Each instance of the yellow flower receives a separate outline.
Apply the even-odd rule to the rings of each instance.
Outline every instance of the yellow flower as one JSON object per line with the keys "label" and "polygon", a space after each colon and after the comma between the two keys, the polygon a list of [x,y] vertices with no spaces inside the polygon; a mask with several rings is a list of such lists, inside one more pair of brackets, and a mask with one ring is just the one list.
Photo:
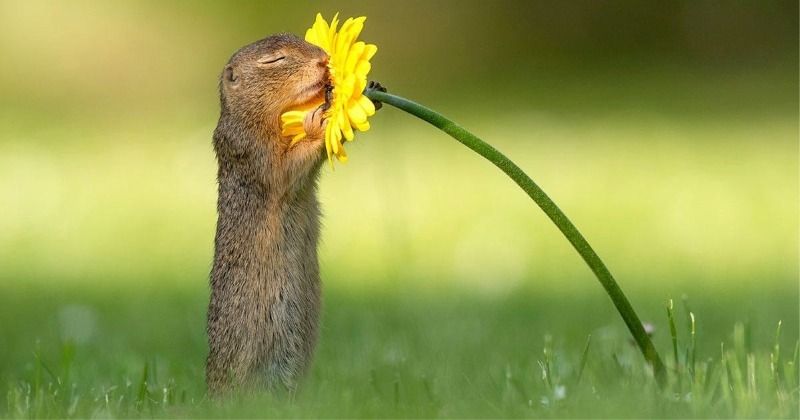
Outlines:
{"label": "yellow flower", "polygon": [[[356,40],[363,28],[366,17],[347,18],[337,30],[339,23],[337,12],[330,24],[318,13],[314,23],[305,35],[305,40],[323,49],[329,56],[329,69],[332,92],[329,106],[324,115],[327,120],[325,135],[326,154],[332,165],[332,156],[343,162],[347,160],[343,142],[354,140],[354,128],[359,131],[367,131],[370,127],[368,120],[375,112],[375,107],[371,100],[363,95],[371,65],[369,61],[377,51],[377,46]],[[313,110],[319,104],[315,104],[303,109],[294,109],[282,114],[283,136],[292,136],[292,144],[305,138],[306,134],[303,129],[303,122],[307,113]]]}

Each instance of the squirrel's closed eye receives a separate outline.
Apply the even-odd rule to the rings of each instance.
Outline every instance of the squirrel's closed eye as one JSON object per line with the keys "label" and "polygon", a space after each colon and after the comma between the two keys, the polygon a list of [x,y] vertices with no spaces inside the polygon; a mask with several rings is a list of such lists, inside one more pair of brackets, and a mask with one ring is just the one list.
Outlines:
{"label": "squirrel's closed eye", "polygon": [[260,64],[271,64],[276,63],[286,58],[286,56],[267,56],[269,57],[264,57],[258,60],[259,65]]}

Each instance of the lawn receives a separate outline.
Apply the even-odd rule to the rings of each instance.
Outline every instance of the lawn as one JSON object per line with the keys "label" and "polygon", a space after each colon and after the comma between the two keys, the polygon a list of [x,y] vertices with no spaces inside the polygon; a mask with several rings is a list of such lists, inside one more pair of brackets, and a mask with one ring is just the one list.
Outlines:
{"label": "lawn", "polygon": [[[345,293],[328,290],[320,345],[312,373],[296,396],[245,396],[221,403],[209,402],[204,395],[203,366],[205,351],[203,318],[206,301],[200,280],[195,290],[143,286],[100,292],[88,290],[57,291],[44,287],[32,287],[23,293],[3,294],[1,315],[4,328],[2,376],[6,403],[3,414],[12,417],[266,416],[343,417],[503,417],[622,416],[691,417],[696,416],[797,417],[797,373],[796,296],[774,293],[761,297],[771,305],[762,309],[743,304],[752,297],[735,294],[720,298],[702,293],[687,302],[696,316],[696,337],[691,337],[685,302],[677,301],[675,319],[678,336],[679,368],[674,367],[666,309],[656,301],[642,301],[645,315],[656,326],[655,339],[670,368],[670,384],[660,390],[607,302],[596,294],[558,297],[527,292],[512,297],[487,299],[456,291],[440,295],[396,289],[385,293]],[[785,324],[776,350],[775,329],[780,318]]]}
{"label": "lawn", "polygon": [[[205,320],[215,217],[215,165],[210,139],[218,113],[213,77],[232,45],[253,36],[243,31],[209,43],[210,51],[186,81],[179,77],[186,61],[169,44],[154,57],[164,64],[164,79],[141,81],[142,63],[117,62],[126,82],[109,91],[96,73],[61,68],[68,76],[39,85],[41,66],[32,66],[38,77],[0,80],[10,93],[0,101],[0,281],[0,417],[798,417],[800,400],[798,372],[798,119],[796,62],[708,67],[661,61],[634,66],[596,63],[590,68],[532,66],[507,69],[502,79],[466,71],[457,82],[476,89],[427,89],[421,73],[374,72],[393,91],[435,107],[505,152],[537,181],[571,218],[608,265],[644,321],[653,327],[653,339],[670,372],[666,385],[659,387],[596,279],[545,216],[501,173],[444,135],[387,106],[371,120],[373,128],[348,146],[349,164],[323,169],[319,191],[324,213],[321,251],[324,303],[321,336],[312,371],[294,395],[243,394],[224,401],[210,401],[204,392]],[[169,36],[175,17],[152,23]],[[126,19],[148,20],[146,16],[121,14]],[[194,35],[187,25],[180,34]]]}
{"label": "lawn", "polygon": [[[420,124],[382,110],[392,131],[378,128],[354,147],[353,162],[324,174],[320,192],[326,213],[322,259],[325,300],[322,333],[313,371],[295,396],[250,395],[221,403],[206,400],[203,373],[205,351],[204,321],[214,217],[213,162],[207,138],[210,127],[185,134],[187,140],[133,147],[130,142],[84,146],[83,154],[72,154],[67,146],[8,143],[3,158],[4,196],[13,198],[1,243],[4,257],[0,298],[0,393],[6,400],[0,415],[11,417],[167,416],[446,417],[572,416],[587,417],[794,417],[798,416],[796,225],[796,161],[792,118],[706,122],[640,115],[631,124],[626,116],[597,116],[581,123],[568,123],[556,116],[541,116],[522,131],[531,133],[531,141],[508,142],[505,129],[486,122],[477,129],[518,160],[571,215],[610,266],[645,321],[655,326],[654,340],[670,370],[669,385],[659,389],[596,280],[539,211],[494,170]],[[676,366],[666,303],[674,298],[678,361]],[[770,138],[770,148],[754,143],[754,132]],[[394,145],[395,157],[381,160],[386,143]],[[690,333],[689,310],[696,316],[695,336]],[[447,156],[446,168],[436,163]]]}

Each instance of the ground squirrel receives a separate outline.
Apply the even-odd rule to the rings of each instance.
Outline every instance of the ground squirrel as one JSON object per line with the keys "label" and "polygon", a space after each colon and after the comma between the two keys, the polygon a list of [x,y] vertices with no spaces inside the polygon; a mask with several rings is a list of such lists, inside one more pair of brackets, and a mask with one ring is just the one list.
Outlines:
{"label": "ground squirrel", "polygon": [[316,342],[321,301],[317,251],[320,215],[316,193],[319,169],[324,160],[324,104],[309,113],[304,125],[308,137],[291,146],[290,139],[281,135],[281,113],[300,105],[323,102],[329,89],[328,57],[323,50],[292,35],[283,34],[269,37],[241,48],[231,57],[219,80],[221,113],[213,138],[218,165],[218,212],[208,320],[209,352],[206,371],[209,390],[213,395],[237,386],[282,387],[293,388],[310,363]]}

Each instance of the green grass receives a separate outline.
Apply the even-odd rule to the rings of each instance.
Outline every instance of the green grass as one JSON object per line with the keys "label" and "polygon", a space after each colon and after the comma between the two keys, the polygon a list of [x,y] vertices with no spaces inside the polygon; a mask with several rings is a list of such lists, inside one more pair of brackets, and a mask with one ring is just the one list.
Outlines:
{"label": "green grass", "polygon": [[[655,325],[654,341],[670,371],[669,387],[659,390],[610,302],[573,250],[535,207],[500,174],[449,139],[395,112],[377,115],[374,129],[352,146],[352,163],[323,174],[320,193],[325,213],[321,254],[325,296],[322,336],[312,372],[296,396],[252,395],[221,403],[207,401],[204,388],[205,310],[214,218],[214,165],[209,143],[210,126],[186,130],[153,127],[146,133],[131,132],[109,143],[100,129],[80,137],[68,127],[52,127],[39,134],[11,130],[10,141],[0,144],[0,194],[6,201],[0,228],[0,416],[9,417],[542,417],[798,417],[797,163],[796,116],[697,119],[641,113],[567,118],[521,110],[493,121],[473,113],[460,119],[523,166],[570,216],[608,264],[644,321]],[[675,347],[665,304],[674,297]],[[695,315],[695,334],[690,333],[689,310]],[[151,132],[172,141],[153,142]]]}
{"label": "green grass", "polygon": [[[391,55],[377,55],[376,77],[398,93],[432,106],[499,148],[529,173],[569,216],[608,265],[644,321],[655,326],[654,341],[669,369],[668,387],[659,390],[607,297],[575,252],[540,211],[500,173],[443,134],[387,107],[372,120],[373,128],[349,147],[350,163],[321,175],[320,196],[324,211],[321,251],[325,301],[320,342],[312,370],[297,395],[251,395],[220,403],[207,401],[204,382],[205,312],[215,216],[214,161],[209,140],[218,111],[213,78],[233,46],[252,38],[250,31],[212,41],[207,58],[164,41],[174,28],[188,40],[219,31],[175,26],[180,19],[120,14],[121,21],[93,9],[95,20],[73,24],[91,34],[107,27],[157,35],[138,49],[128,44],[141,38],[120,33],[100,60],[134,57],[130,52],[162,47],[147,60],[115,61],[115,72],[52,68],[63,61],[48,48],[73,56],[96,43],[93,35],[58,42],[12,43],[17,64],[0,83],[11,92],[0,100],[0,251],[0,417],[798,417],[798,134],[796,64],[747,68],[675,66],[633,67],[619,65],[560,70],[525,66],[492,80],[450,81],[451,67],[395,63]],[[16,22],[16,33],[58,33],[31,8],[27,21]],[[428,67],[442,67],[448,76],[425,83]],[[296,12],[298,22],[306,22],[307,11]],[[437,46],[438,60],[449,60]],[[465,84],[482,88],[452,90]]]}
{"label": "green grass", "polygon": [[[656,342],[669,364],[669,386],[660,390],[609,303],[600,294],[557,298],[524,292],[502,299],[488,299],[466,294],[436,295],[407,292],[353,294],[327,290],[320,345],[312,372],[297,395],[249,395],[221,403],[208,401],[204,393],[203,366],[205,347],[202,319],[205,308],[205,293],[147,287],[95,293],[88,290],[56,291],[35,287],[19,293],[4,293],[0,301],[5,343],[0,354],[0,388],[7,399],[0,414],[9,417],[295,416],[318,417],[435,417],[622,416],[645,417],[794,417],[798,416],[797,323],[791,318],[797,297],[774,295],[771,308],[735,307],[743,296],[727,297],[723,302],[731,311],[715,314],[708,295],[676,305],[673,318],[677,333],[677,366],[672,362],[669,320],[663,308],[652,319]],[[690,335],[687,306],[697,315],[696,336]],[[783,334],[776,339],[775,332],[779,318],[788,316]],[[759,310],[757,319],[744,316],[747,310]]]}

